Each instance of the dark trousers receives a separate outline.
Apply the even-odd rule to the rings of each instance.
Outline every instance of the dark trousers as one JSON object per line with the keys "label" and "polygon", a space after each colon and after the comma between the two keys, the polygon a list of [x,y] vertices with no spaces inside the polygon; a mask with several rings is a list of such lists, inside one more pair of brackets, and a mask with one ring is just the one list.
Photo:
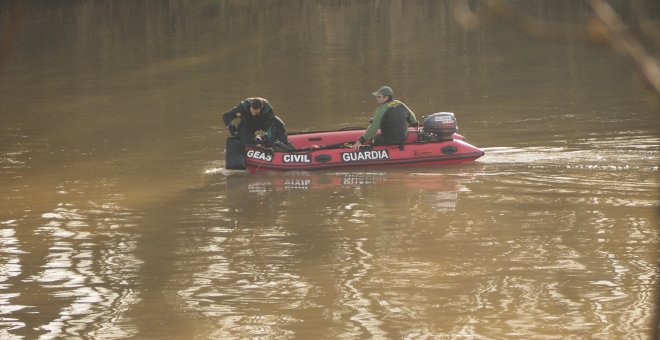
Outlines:
{"label": "dark trousers", "polygon": [[245,144],[241,142],[241,140],[237,138],[228,138],[226,142],[226,162],[225,169],[246,169],[245,162]]}
{"label": "dark trousers", "polygon": [[386,140],[382,135],[378,135],[374,137],[373,141],[373,145],[398,145],[402,144],[405,139],[402,141],[401,142],[397,141]]}

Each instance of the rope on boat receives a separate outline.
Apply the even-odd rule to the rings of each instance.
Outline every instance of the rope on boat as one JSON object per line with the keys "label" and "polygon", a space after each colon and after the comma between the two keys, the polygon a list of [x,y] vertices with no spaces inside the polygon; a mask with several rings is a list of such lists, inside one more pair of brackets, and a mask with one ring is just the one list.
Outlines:
{"label": "rope on boat", "polygon": [[338,130],[333,130],[313,131],[304,131],[288,132],[287,135],[311,134],[314,133],[324,133],[328,132],[345,131],[362,130],[366,130],[366,128],[362,127],[345,127]]}

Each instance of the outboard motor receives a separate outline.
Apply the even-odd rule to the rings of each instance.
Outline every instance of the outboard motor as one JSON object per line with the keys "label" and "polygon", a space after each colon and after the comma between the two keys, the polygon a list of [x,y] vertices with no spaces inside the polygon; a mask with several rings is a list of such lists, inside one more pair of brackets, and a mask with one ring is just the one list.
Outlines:
{"label": "outboard motor", "polygon": [[453,113],[447,112],[438,112],[424,117],[423,130],[424,140],[452,140],[452,135],[458,131],[456,119]]}

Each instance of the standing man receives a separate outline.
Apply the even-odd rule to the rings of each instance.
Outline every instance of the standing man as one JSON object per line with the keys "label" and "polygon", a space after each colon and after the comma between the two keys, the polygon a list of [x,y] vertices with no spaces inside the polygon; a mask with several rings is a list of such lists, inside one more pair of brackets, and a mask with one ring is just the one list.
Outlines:
{"label": "standing man", "polygon": [[[369,126],[363,136],[361,136],[352,148],[357,150],[366,142],[373,139],[373,145],[400,145],[405,141],[408,131],[408,126],[418,126],[418,122],[414,114],[403,102],[393,99],[393,91],[391,87],[387,86],[381,86],[377,91],[372,94],[380,105],[376,110]],[[380,128],[381,134],[376,137],[376,133]]]}
{"label": "standing man", "polygon": [[245,145],[251,145],[260,144],[268,148],[275,146],[275,142],[279,141],[288,146],[288,139],[286,133],[284,122],[274,114],[272,106],[266,99],[258,97],[244,99],[235,107],[223,114],[223,120],[230,133],[231,137],[227,139],[226,152],[226,169],[245,169],[244,161],[245,153]]}
{"label": "standing man", "polygon": [[275,141],[278,140],[286,144],[287,140],[286,132],[284,122],[274,114],[272,106],[266,99],[258,97],[253,97],[244,100],[223,115],[223,121],[227,126],[232,137],[238,138],[244,145],[263,144],[267,146],[272,146]]}

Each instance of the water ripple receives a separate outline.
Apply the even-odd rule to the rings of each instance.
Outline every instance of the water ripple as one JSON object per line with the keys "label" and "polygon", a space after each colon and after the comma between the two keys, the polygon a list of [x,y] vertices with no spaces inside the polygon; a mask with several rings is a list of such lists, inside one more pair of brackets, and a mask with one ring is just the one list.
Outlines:
{"label": "water ripple", "polygon": [[[26,326],[46,332],[41,338],[45,339],[61,337],[79,337],[87,334],[95,338],[109,338],[129,336],[136,331],[129,326],[122,325],[121,320],[126,318],[125,313],[140,299],[125,286],[134,278],[141,264],[134,256],[135,240],[131,232],[124,231],[133,225],[135,216],[115,202],[89,203],[82,205],[70,197],[70,203],[60,203],[54,210],[41,213],[41,225],[33,231],[44,247],[44,264],[31,275],[26,277],[26,271],[23,267],[25,252],[20,250],[20,243],[13,228],[25,227],[29,221],[21,219],[5,221],[0,231],[0,251],[3,255],[0,261],[0,282],[5,281],[4,290],[10,292],[18,288],[10,278],[23,276],[20,292],[0,295],[0,305],[9,305],[0,312],[5,320],[23,320],[24,310],[32,310],[34,305],[22,305],[11,301],[29,301],[37,305],[39,299],[51,299],[58,302],[52,306],[57,310],[57,316],[44,324],[26,324],[16,321],[12,331],[17,331]],[[59,190],[63,200],[68,197],[73,190]],[[21,294],[25,287],[29,287],[30,297]]]}

